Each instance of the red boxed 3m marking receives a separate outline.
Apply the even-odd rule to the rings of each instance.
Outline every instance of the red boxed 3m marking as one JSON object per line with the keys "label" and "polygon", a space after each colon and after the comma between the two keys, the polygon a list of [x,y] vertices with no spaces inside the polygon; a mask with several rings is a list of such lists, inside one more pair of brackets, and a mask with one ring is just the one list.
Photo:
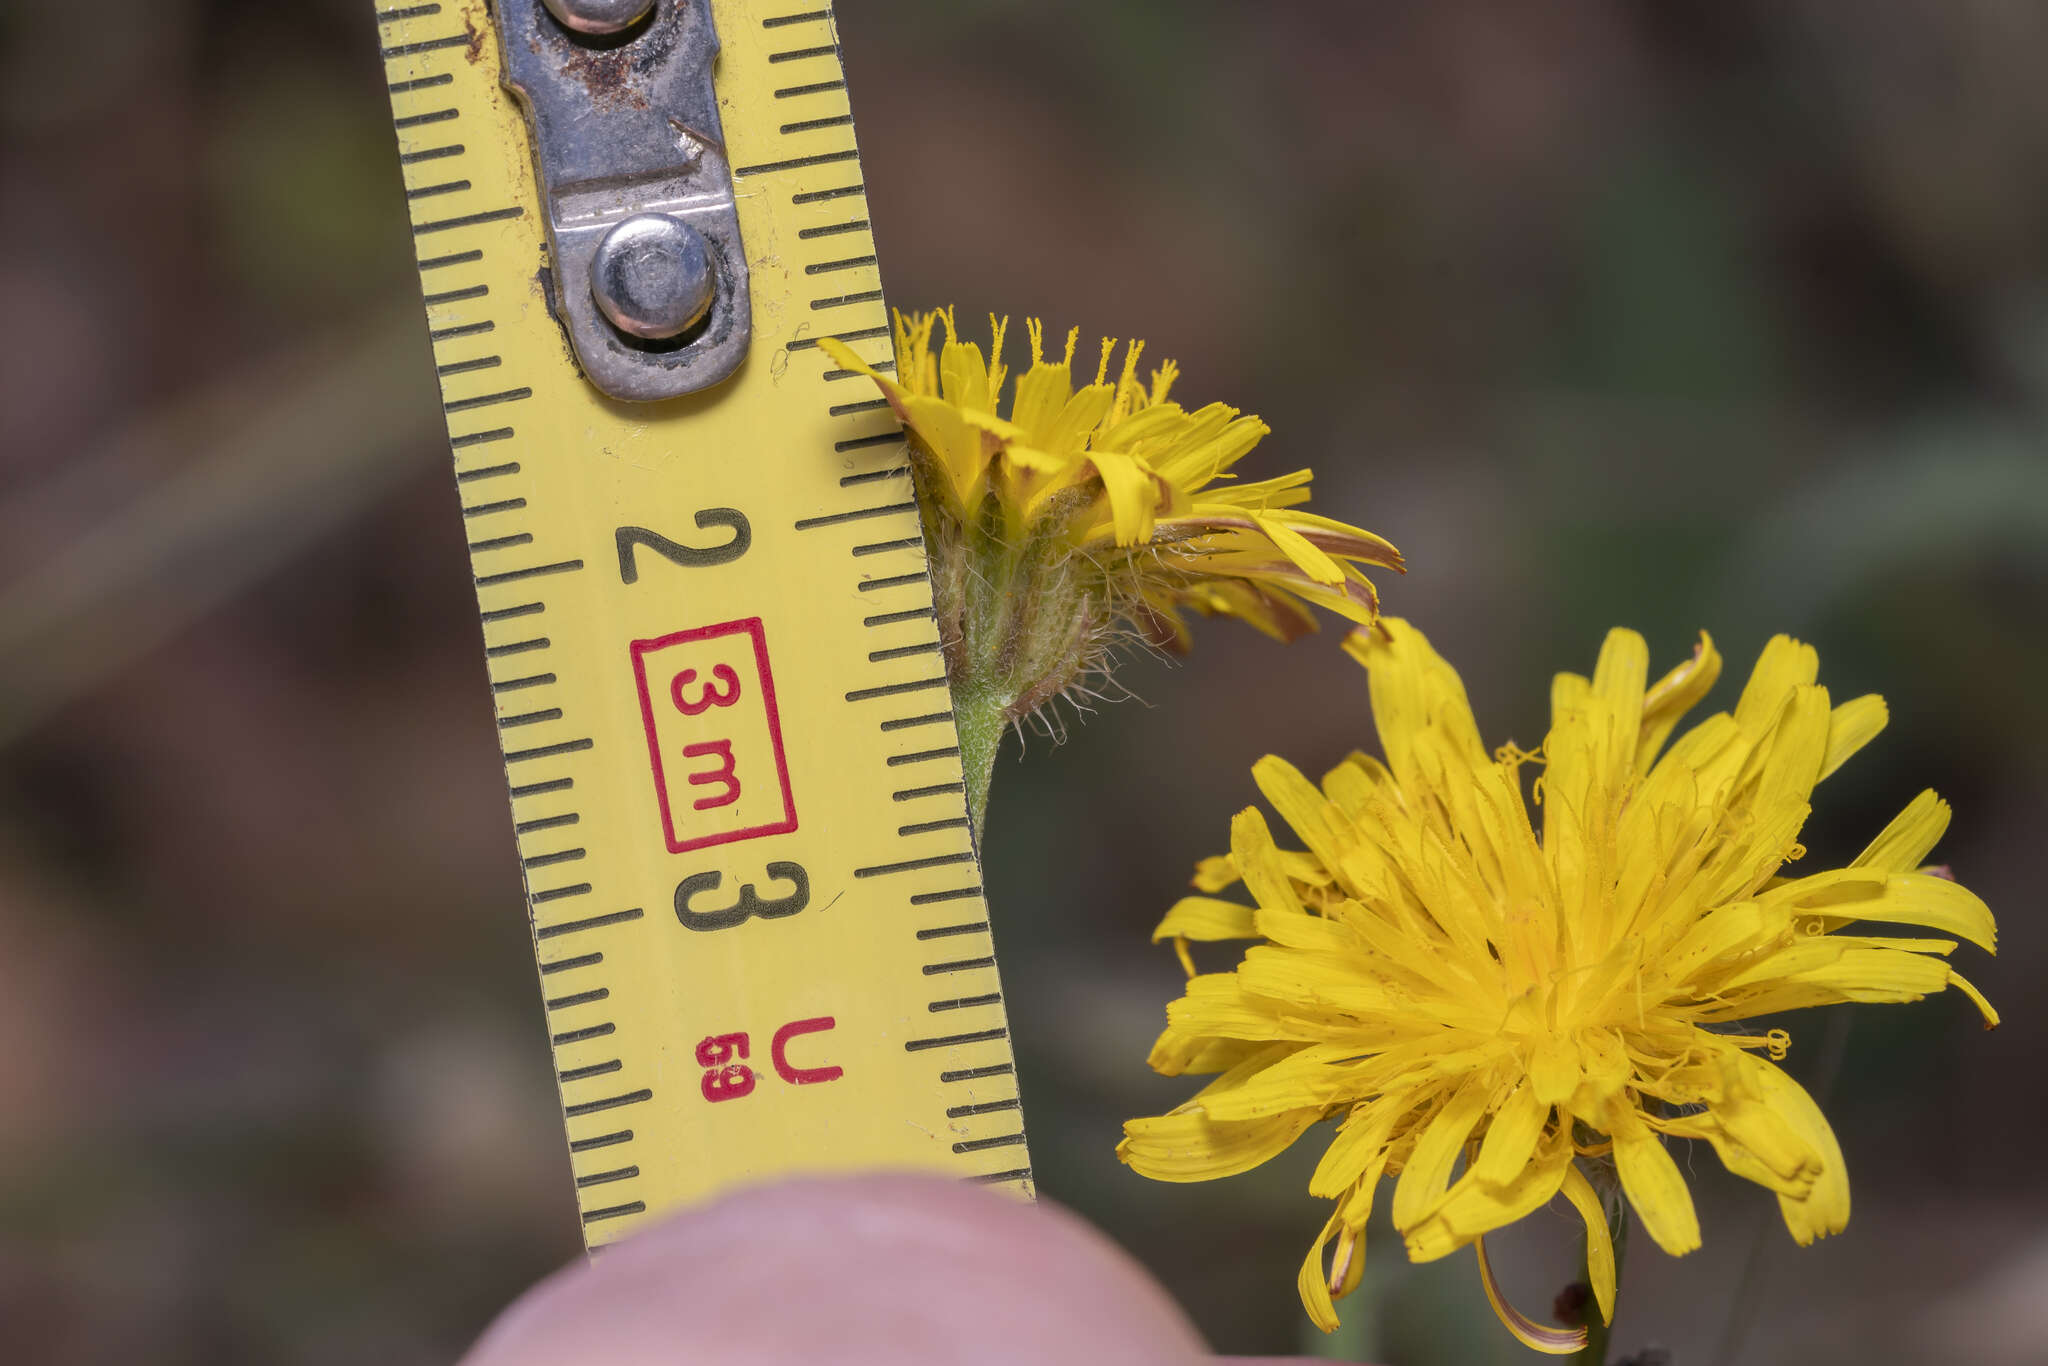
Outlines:
{"label": "red boxed 3m marking", "polygon": [[760,618],[749,618],[632,642],[631,653],[667,848],[676,853],[761,836],[787,833],[798,829],[765,636]]}

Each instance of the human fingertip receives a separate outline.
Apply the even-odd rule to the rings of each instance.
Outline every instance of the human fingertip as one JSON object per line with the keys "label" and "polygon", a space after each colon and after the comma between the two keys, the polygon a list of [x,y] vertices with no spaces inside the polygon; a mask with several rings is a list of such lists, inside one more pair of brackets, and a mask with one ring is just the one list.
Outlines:
{"label": "human fingertip", "polygon": [[464,1366],[559,1366],[566,1360],[629,1366],[715,1361],[724,1366],[807,1366],[822,1359],[849,1366],[971,1360],[990,1366],[1066,1360],[1113,1360],[1121,1366],[1176,1366],[1208,1359],[1198,1335],[1164,1290],[1120,1249],[1078,1217],[1056,1206],[1031,1204],[927,1175],[881,1174],[798,1180],[738,1191],[682,1212],[545,1281],[503,1313],[464,1361]]}

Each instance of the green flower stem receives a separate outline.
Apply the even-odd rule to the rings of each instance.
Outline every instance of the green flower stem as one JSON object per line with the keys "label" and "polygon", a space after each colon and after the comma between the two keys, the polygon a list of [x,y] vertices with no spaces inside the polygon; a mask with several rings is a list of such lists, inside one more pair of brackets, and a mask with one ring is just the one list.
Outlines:
{"label": "green flower stem", "polygon": [[987,672],[974,671],[970,660],[968,676],[955,681],[952,692],[954,712],[971,823],[977,850],[981,845],[993,768],[1008,721],[1009,710],[1016,698]]}
{"label": "green flower stem", "polygon": [[972,829],[977,849],[981,843],[994,764],[1018,692],[1004,665],[1011,625],[1009,605],[1014,595],[1018,568],[1016,546],[989,528],[977,527],[966,536],[964,573],[947,576],[950,584],[958,585],[956,617],[961,637],[948,650],[955,718]]}
{"label": "green flower stem", "polygon": [[[1629,1222],[1626,1203],[1619,1189],[1615,1172],[1610,1164],[1597,1162],[1589,1164],[1588,1179],[1606,1211],[1615,1264],[1616,1284],[1616,1306],[1618,1312],[1620,1280],[1626,1253]],[[1588,1288],[1588,1302],[1585,1307],[1586,1345],[1572,1358],[1585,1366],[1608,1366],[1612,1322],[1602,1319],[1597,1302],[1590,1295],[1593,1276],[1589,1260],[1584,1260],[1582,1252],[1582,1281]]]}
{"label": "green flower stem", "polygon": [[1083,671],[1096,622],[1085,587],[1057,540],[1022,535],[996,523],[993,510],[988,520],[969,528],[928,515],[926,524],[934,587],[934,607],[943,637],[971,821],[978,846],[983,831],[992,772],[1005,730],[1058,695]]}

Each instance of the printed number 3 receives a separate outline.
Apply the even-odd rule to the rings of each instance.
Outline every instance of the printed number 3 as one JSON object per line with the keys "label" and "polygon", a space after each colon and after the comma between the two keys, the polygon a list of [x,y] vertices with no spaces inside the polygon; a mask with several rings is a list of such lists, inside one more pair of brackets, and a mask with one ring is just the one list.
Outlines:
{"label": "printed number 3", "polygon": [[670,689],[671,697],[677,709],[687,716],[697,716],[712,707],[726,707],[734,704],[740,696],[740,683],[736,672],[731,666],[721,663],[712,668],[713,679],[725,686],[723,691],[711,683],[705,683],[698,697],[694,702],[686,698],[685,687],[698,679],[695,668],[685,668],[675,676]]}
{"label": "printed number 3", "polygon": [[774,898],[761,898],[752,883],[742,883],[733,906],[717,910],[698,910],[690,904],[698,893],[717,891],[723,880],[719,870],[711,870],[692,875],[676,884],[674,906],[678,921],[686,928],[702,931],[718,930],[740,925],[750,918],[773,919],[792,915],[806,908],[811,894],[807,871],[795,862],[775,861],[765,865],[768,878],[791,883],[792,889],[787,895]]}

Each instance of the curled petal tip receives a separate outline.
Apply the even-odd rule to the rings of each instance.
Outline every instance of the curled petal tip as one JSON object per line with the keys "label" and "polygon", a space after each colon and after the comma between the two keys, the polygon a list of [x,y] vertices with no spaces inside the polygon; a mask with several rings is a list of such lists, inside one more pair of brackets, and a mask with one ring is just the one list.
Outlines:
{"label": "curled petal tip", "polygon": [[1539,1323],[1509,1303],[1493,1271],[1483,1237],[1474,1240],[1483,1284],[1489,1303],[1504,1326],[1525,1346],[1544,1355],[1567,1356],[1581,1351],[1590,1339],[1587,1327],[1559,1328]]}

